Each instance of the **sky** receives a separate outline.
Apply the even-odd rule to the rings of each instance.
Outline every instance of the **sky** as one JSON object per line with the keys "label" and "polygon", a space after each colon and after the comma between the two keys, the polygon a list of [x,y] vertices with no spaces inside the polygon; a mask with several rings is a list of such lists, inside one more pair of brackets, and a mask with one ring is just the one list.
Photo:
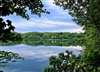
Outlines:
{"label": "sky", "polygon": [[4,20],[7,20],[8,19],[12,21],[12,23],[15,27],[15,31],[18,32],[22,33],[31,32],[76,32],[80,33],[78,32],[83,32],[82,29],[83,28],[79,26],[74,22],[72,21],[72,17],[68,14],[68,10],[64,10],[60,7],[57,6],[53,4],[53,0],[42,0],[42,1],[44,5],[44,9],[45,9],[51,13],[49,14],[43,14],[41,15],[43,16],[39,17],[35,15],[33,15],[28,12],[29,16],[30,16],[30,20],[26,20],[26,19],[19,17],[21,16],[16,16],[15,14],[13,15],[8,16],[4,17]]}

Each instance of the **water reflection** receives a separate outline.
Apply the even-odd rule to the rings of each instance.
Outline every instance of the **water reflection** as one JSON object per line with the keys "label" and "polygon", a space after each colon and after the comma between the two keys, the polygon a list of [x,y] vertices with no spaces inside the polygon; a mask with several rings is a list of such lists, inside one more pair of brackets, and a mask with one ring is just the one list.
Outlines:
{"label": "water reflection", "polygon": [[85,46],[83,44],[84,42],[80,40],[78,41],[74,40],[70,40],[62,39],[64,40],[60,39],[56,40],[55,39],[53,40],[39,40],[41,41],[37,40],[38,41],[31,40],[27,40],[29,41],[24,40],[23,39],[22,44],[24,44],[32,46],[37,46],[41,45],[46,46],[71,46],[69,45],[75,46],[79,45],[80,46]]}
{"label": "water reflection", "polygon": [[22,44],[18,44],[20,45],[10,46],[4,46],[3,45],[2,50],[9,52],[18,53],[20,56],[25,58],[25,60],[23,61],[18,61],[15,63],[11,63],[10,61],[9,66],[11,67],[6,67],[2,69],[6,72],[43,72],[43,69],[48,66],[49,66],[48,62],[49,64],[48,60],[51,55],[53,55],[57,56],[59,54],[57,53],[64,52],[65,52],[65,50],[73,51],[74,53],[74,54],[78,55],[80,53],[79,51],[83,49],[79,46],[67,46],[69,47],[63,46],[30,46]]}
{"label": "water reflection", "polygon": [[[25,58],[20,57],[19,54],[15,53],[14,53],[10,51],[9,52],[7,51],[2,50],[1,52],[0,50],[0,65],[1,69],[3,68],[1,67],[5,67],[9,65],[7,64],[10,62],[15,62],[20,59],[24,60],[23,59]],[[1,70],[0,71],[1,72],[3,72],[3,70]]]}

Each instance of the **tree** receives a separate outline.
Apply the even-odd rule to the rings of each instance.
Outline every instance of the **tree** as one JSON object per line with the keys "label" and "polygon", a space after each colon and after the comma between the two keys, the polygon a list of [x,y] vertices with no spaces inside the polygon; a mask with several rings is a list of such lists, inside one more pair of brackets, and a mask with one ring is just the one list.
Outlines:
{"label": "tree", "polygon": [[[47,12],[46,9],[43,9],[44,5],[42,4],[41,0],[3,0],[1,1],[0,2],[0,17],[7,16],[11,15],[15,13],[17,15],[22,17],[23,18],[27,19],[28,20],[29,19],[29,15],[27,13],[28,10],[32,11],[31,12],[31,14],[35,14],[39,16],[40,17],[42,12],[43,13],[49,14],[48,10]],[[8,40],[8,37],[10,37],[9,41],[12,37],[11,38],[12,35],[11,34],[15,27],[13,26],[12,25],[11,21],[9,20],[7,20],[7,25],[6,22],[5,23],[1,17],[0,19],[0,37],[1,41],[2,41]],[[5,34],[6,37],[4,37]]]}
{"label": "tree", "polygon": [[49,12],[45,10],[47,9],[43,9],[44,5],[42,4],[41,0],[2,0],[0,3],[0,16],[5,16],[16,13],[16,15],[18,15],[24,18],[29,19],[29,17],[27,13],[28,8],[31,12],[31,14],[35,14],[39,16],[41,16],[41,13],[49,13]]}
{"label": "tree", "polygon": [[[7,20],[5,23],[1,17],[0,19],[0,41],[4,41],[5,42],[9,40],[14,41],[19,41],[23,39],[21,38],[20,34],[16,33],[14,33],[14,28],[16,27],[12,26],[11,22],[12,23],[10,20]],[[6,22],[7,22],[7,23],[6,24]]]}
{"label": "tree", "polygon": [[56,5],[61,7],[65,10],[68,9],[69,10],[69,14],[73,17],[73,21],[75,21],[78,25],[86,27],[85,28],[85,29],[89,28],[89,25],[90,27],[92,23],[92,27],[96,27],[95,28],[98,32],[100,35],[100,20],[99,22],[100,18],[100,11],[99,13],[100,9],[100,1],[98,0],[54,0],[54,4],[56,4]]}
{"label": "tree", "polygon": [[[19,56],[19,54],[11,52],[4,51],[0,51],[0,67],[4,67],[8,66],[8,63],[11,62],[17,62],[17,60],[24,60],[24,58]],[[1,69],[0,72],[3,72]]]}
{"label": "tree", "polygon": [[67,53],[59,53],[58,57],[54,56],[51,56],[49,59],[49,63],[51,66],[50,67],[46,67],[44,70],[44,72],[86,72],[86,69],[83,68],[86,68],[82,65],[84,65],[80,60],[81,56],[75,56],[71,51],[70,53],[67,49],[66,52]]}
{"label": "tree", "polygon": [[99,53],[100,49],[100,44],[99,46],[100,40],[100,20],[99,22],[100,18],[100,11],[99,13],[100,9],[100,1],[98,0],[65,0],[67,1],[61,0],[55,0],[55,4],[64,8],[64,9],[68,9],[69,10],[69,14],[73,17],[74,17],[73,21],[75,21],[78,25],[83,26],[84,26],[85,32],[85,36],[87,41],[86,42],[85,49],[81,58],[82,62],[84,62],[87,69],[87,71],[95,72],[99,72],[100,71],[99,67],[100,69],[99,61],[100,51]]}

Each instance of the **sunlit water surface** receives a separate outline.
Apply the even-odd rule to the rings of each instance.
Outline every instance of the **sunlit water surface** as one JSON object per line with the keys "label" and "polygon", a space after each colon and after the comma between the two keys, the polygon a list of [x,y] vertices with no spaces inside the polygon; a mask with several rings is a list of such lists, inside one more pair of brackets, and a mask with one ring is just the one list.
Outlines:
{"label": "sunlit water surface", "polygon": [[62,46],[29,46],[22,44],[18,44],[20,45],[10,46],[0,46],[1,50],[15,52],[13,53],[18,53],[20,56],[25,58],[25,60],[18,60],[18,61],[13,63],[11,62],[8,63],[9,67],[4,67],[0,69],[3,70],[5,72],[43,72],[44,68],[48,66],[49,66],[49,57],[52,55],[56,56],[59,54],[57,53],[63,52],[67,51],[65,50],[73,51],[74,54],[78,55],[82,49],[80,46],[67,46],[69,47],[64,46],[60,47]]}

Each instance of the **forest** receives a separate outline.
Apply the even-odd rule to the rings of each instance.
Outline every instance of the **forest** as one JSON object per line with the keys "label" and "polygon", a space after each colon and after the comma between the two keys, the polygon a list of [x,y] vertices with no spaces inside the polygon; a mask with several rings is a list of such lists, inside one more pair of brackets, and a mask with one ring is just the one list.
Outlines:
{"label": "forest", "polygon": [[[45,40],[44,41],[49,40],[49,42],[44,42],[46,43],[44,44],[47,45],[49,44],[45,44],[48,43],[52,40],[51,39],[57,40],[60,39],[65,41],[65,39],[68,40],[72,41],[71,43],[75,43],[73,41],[78,41],[79,45],[81,42],[81,44],[83,43],[84,45],[82,53],[78,56],[74,55],[73,52],[70,52],[66,50],[65,53],[59,53],[57,57],[56,56],[52,56],[49,58],[49,62],[50,66],[45,68],[44,67],[44,72],[100,72],[100,0],[54,0],[54,4],[59,7],[60,7],[64,10],[68,10],[69,15],[73,18],[72,20],[78,25],[82,27],[85,31],[85,32],[80,34],[76,33],[62,33],[64,32],[58,33],[40,33],[36,32],[30,33],[20,34],[14,33],[14,31],[15,27],[13,26],[11,21],[9,20],[8,20],[5,22],[3,18],[5,16],[13,15],[14,13],[18,16],[20,16],[23,18],[28,19],[26,20],[30,19],[29,15],[27,13],[27,9],[28,7],[31,12],[31,14],[34,14],[39,16],[40,18],[42,13],[49,14],[51,13],[46,10],[47,9],[43,9],[44,5],[43,5],[41,0],[21,0],[23,1],[17,0],[19,1],[13,0],[7,0],[5,3],[5,0],[1,1],[3,2],[0,2],[0,41],[3,42],[13,43],[12,42],[12,41],[16,42],[15,44],[17,44],[17,39],[18,39],[18,42],[22,41],[22,43],[26,44],[26,41],[28,41],[28,45],[31,45],[34,40],[38,40],[41,42],[41,40]],[[2,58],[0,58],[0,61],[4,60],[5,57],[2,56]],[[5,55],[8,53],[4,52],[0,52]],[[59,46],[61,44],[61,46],[63,45],[62,43],[58,43]],[[56,41],[52,41],[53,44]],[[11,41],[9,41],[10,39]],[[2,70],[1,72],[3,72]]]}
{"label": "forest", "polygon": [[0,43],[1,46],[8,45],[9,47],[9,45],[24,44],[34,46],[40,45],[49,46],[53,45],[54,46],[71,46],[69,45],[77,46],[78,45],[83,46],[85,42],[85,37],[84,33],[76,33],[62,32],[41,32],[43,33],[39,32],[30,32],[26,33],[14,33],[17,34],[15,35],[20,34],[19,38],[20,39],[14,42],[15,41],[1,42]]}
{"label": "forest", "polygon": [[78,1],[72,0],[65,0],[67,1],[63,0],[62,1],[60,0],[55,0],[54,4],[61,7],[65,10],[67,9],[69,10],[69,14],[73,17],[73,20],[77,25],[82,26],[84,27],[85,33],[84,32],[85,38],[85,43],[83,49],[84,49],[82,53],[78,56],[75,56],[72,52],[66,51],[64,52],[66,53],[60,53],[59,52],[58,57],[54,56],[51,56],[49,59],[49,65],[50,63],[51,67],[46,67],[44,72],[100,72],[100,60],[99,62],[100,58],[100,19],[99,21],[100,17],[100,11],[99,13],[100,7],[100,3],[99,5],[100,1],[98,0],[76,0]]}

